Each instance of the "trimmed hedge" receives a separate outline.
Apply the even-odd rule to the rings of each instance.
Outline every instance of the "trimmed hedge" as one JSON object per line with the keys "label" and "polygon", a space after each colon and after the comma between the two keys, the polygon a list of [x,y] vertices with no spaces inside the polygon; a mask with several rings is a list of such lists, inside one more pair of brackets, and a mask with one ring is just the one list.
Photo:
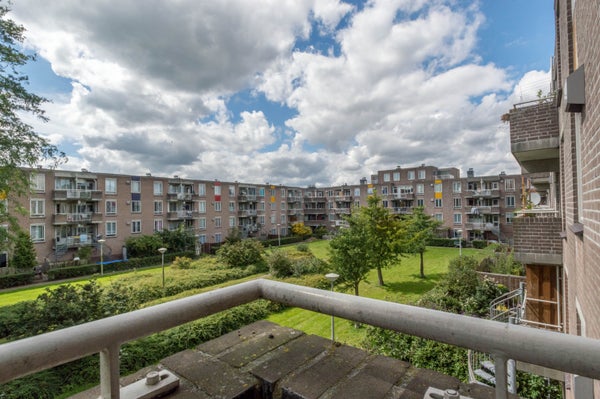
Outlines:
{"label": "trimmed hedge", "polygon": [[301,236],[287,236],[285,237],[275,238],[271,238],[260,242],[266,247],[277,246],[278,246],[280,241],[281,245],[283,245],[301,242],[305,239]]}
{"label": "trimmed hedge", "polygon": [[[457,240],[458,239],[450,238],[451,239],[445,238],[431,238],[428,244],[429,246],[446,247],[455,247]],[[466,247],[466,241],[462,239],[462,247]]]}
{"label": "trimmed hedge", "polygon": [[93,264],[88,265],[51,269],[47,272],[49,280],[56,280],[65,279],[84,276],[93,274],[99,272],[101,266]]}
{"label": "trimmed hedge", "polygon": [[481,240],[473,240],[472,242],[472,246],[475,248],[479,249],[483,249],[487,247],[487,241]]}
{"label": "trimmed hedge", "polygon": [[13,287],[30,284],[34,281],[35,273],[31,272],[26,273],[10,274],[0,276],[0,288],[8,288]]}

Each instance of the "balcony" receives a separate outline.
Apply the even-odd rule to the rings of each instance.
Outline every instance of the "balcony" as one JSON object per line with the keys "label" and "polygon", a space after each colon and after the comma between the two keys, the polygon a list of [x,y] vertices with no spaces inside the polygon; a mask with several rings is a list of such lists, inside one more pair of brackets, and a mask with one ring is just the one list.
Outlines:
{"label": "balcony", "polygon": [[257,216],[257,210],[255,209],[240,209],[238,212],[238,216],[241,217],[248,217]]}
{"label": "balcony", "polygon": [[195,211],[180,210],[176,211],[172,211],[167,213],[167,219],[170,220],[184,220],[197,218],[199,214],[199,212]]}
{"label": "balcony", "polygon": [[102,223],[102,214],[94,212],[88,212],[84,213],[76,213],[54,214],[53,217],[53,224],[57,225],[70,224],[77,224],[98,223]]}
{"label": "balcony", "polygon": [[[507,363],[510,359],[566,372],[593,379],[600,379],[600,371],[597,360],[600,356],[600,341],[588,338],[465,316],[267,280],[260,279],[68,328],[0,345],[0,384],[96,353],[100,353],[100,397],[106,399],[133,398],[131,386],[120,387],[119,354],[121,344],[161,331],[258,299],[264,299],[433,340],[492,354],[496,364],[495,399],[509,398],[506,387]],[[262,397],[269,398],[274,386],[279,386],[287,398],[318,397],[337,381],[346,381],[336,388],[350,392],[336,397],[349,397],[354,390],[368,389],[367,394],[359,397],[383,398],[386,392],[380,392],[384,384],[401,398],[422,398],[430,385],[446,389],[449,382],[456,384],[454,380],[435,372],[416,369],[396,360],[370,356],[357,349],[344,346],[334,346],[318,337],[305,336],[295,330],[274,327],[268,323],[261,322],[197,347],[163,359],[158,381],[177,379],[170,369],[184,380],[175,396],[197,397],[188,390],[206,389],[210,384],[220,391],[206,395],[200,390],[200,397],[225,397],[229,398]],[[476,398],[492,398],[489,394],[477,394]],[[312,357],[318,356],[317,361],[307,362]]]}
{"label": "balcony", "polygon": [[508,115],[510,126],[511,150],[515,158],[522,168],[523,173],[559,171],[559,135],[558,112],[553,96],[548,98],[517,104],[510,111]]}
{"label": "balcony", "polygon": [[408,214],[412,213],[413,208],[411,207],[395,207],[391,209],[394,214]]}
{"label": "balcony", "polygon": [[558,211],[542,209],[522,210],[513,220],[514,248],[514,254],[515,260],[527,264],[562,265],[562,239],[560,235],[562,228],[562,221]]}
{"label": "balcony", "polygon": [[53,200],[58,201],[78,201],[82,200],[89,201],[100,201],[103,195],[102,191],[97,190],[75,189],[54,189],[53,192]]}
{"label": "balcony", "polygon": [[497,189],[478,189],[476,190],[466,190],[466,192],[465,196],[469,198],[498,198],[500,195],[500,191]]}
{"label": "balcony", "polygon": [[171,201],[192,201],[196,195],[192,192],[179,193],[175,192],[169,192],[167,195],[168,200]]}
{"label": "balcony", "polygon": [[495,223],[487,222],[469,222],[465,224],[465,226],[466,230],[470,230],[489,231],[494,232],[498,230],[500,226],[493,224]]}
{"label": "balcony", "polygon": [[324,208],[304,208],[303,211],[305,215],[314,214],[326,214],[326,211],[328,211]]}
{"label": "balcony", "polygon": [[64,237],[62,238],[56,238],[55,243],[57,247],[76,248],[93,245],[94,241],[93,240],[92,235],[81,234],[81,235]]}
{"label": "balcony", "polygon": [[246,194],[240,194],[238,197],[238,201],[241,202],[255,202],[257,201],[257,197],[256,195]]}

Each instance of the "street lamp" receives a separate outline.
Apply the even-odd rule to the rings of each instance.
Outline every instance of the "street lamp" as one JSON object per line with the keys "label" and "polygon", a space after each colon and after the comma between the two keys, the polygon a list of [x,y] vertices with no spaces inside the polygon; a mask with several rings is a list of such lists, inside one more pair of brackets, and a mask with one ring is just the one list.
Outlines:
{"label": "street lamp", "polygon": [[281,244],[280,232],[280,228],[281,224],[278,223],[277,226],[278,243],[278,246],[282,245]]}
{"label": "street lamp", "polygon": [[[329,273],[325,275],[326,279],[330,282],[331,286],[331,290],[333,293],[334,287],[334,283],[339,277],[339,275],[335,273]],[[336,343],[335,342],[334,321],[334,316],[332,313],[331,318],[331,336],[332,344]]]}
{"label": "street lamp", "polygon": [[167,250],[166,248],[162,247],[157,250],[161,253],[162,275],[162,286],[164,290],[165,284],[165,279],[164,260],[164,254]]}
{"label": "street lamp", "polygon": [[458,229],[456,232],[459,238],[459,256],[462,256],[462,230]]}
{"label": "street lamp", "polygon": [[104,244],[106,240],[104,239],[99,239],[98,242],[100,245],[100,261],[101,271],[101,275],[103,275],[103,244]]}

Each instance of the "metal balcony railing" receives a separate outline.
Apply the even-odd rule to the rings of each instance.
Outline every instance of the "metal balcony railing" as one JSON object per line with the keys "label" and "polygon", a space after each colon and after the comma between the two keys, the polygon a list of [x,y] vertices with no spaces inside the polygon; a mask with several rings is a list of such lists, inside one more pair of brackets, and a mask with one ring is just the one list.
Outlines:
{"label": "metal balcony railing", "polygon": [[119,350],[123,343],[180,325],[261,298],[350,320],[492,354],[495,360],[496,378],[496,399],[507,399],[507,360],[514,359],[600,380],[600,340],[525,327],[427,309],[261,279],[252,281],[161,304],[143,309],[0,345],[0,384],[5,382],[93,354],[100,353],[101,398],[120,398],[119,377]]}

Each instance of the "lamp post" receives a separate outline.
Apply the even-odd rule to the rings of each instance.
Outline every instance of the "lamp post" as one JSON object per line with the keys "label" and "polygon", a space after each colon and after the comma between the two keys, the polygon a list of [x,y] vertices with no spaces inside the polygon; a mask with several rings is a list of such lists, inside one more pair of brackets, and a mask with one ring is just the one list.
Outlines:
{"label": "lamp post", "polygon": [[458,229],[460,230],[457,230],[457,234],[459,238],[459,256],[462,256],[462,230]]}
{"label": "lamp post", "polygon": [[165,278],[164,259],[164,254],[167,250],[166,248],[162,247],[157,250],[161,253],[162,275],[162,286],[164,290],[165,284]]}
{"label": "lamp post", "polygon": [[99,239],[98,242],[100,245],[100,261],[101,271],[101,275],[103,275],[103,244],[105,243],[105,239]]}
{"label": "lamp post", "polygon": [[[339,275],[335,273],[329,273],[325,275],[326,279],[330,282],[331,286],[331,291],[333,292],[334,287],[334,283],[339,277]],[[331,339],[333,345],[335,342],[334,321],[334,316],[332,313],[331,318]]]}
{"label": "lamp post", "polygon": [[281,224],[278,223],[277,226],[278,243],[278,247],[279,246],[281,245],[280,232],[280,228]]}

